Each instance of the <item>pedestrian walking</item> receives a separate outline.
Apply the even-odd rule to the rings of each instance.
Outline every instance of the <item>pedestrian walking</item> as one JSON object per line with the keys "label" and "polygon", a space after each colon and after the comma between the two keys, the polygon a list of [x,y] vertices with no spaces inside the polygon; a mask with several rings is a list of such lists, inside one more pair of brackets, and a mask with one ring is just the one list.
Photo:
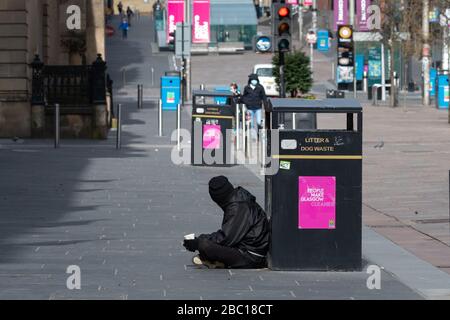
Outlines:
{"label": "pedestrian walking", "polygon": [[198,251],[199,255],[194,256],[193,263],[198,266],[205,266],[209,268],[263,268],[267,266],[266,256],[268,251],[270,234],[269,223],[266,214],[256,201],[256,198],[248,191],[241,187],[234,188],[227,178],[223,176],[219,176],[210,180],[209,185],[209,192],[212,199],[224,212],[222,226],[219,231],[209,234],[203,234],[197,237],[193,234],[191,239],[186,239],[183,244],[187,250],[193,252]]}
{"label": "pedestrian walking", "polygon": [[235,103],[239,103],[240,97],[241,97],[241,93],[237,84],[237,83],[231,83],[230,86],[230,91],[233,95],[233,99]]}
{"label": "pedestrian walking", "polygon": [[119,25],[119,29],[122,30],[122,38],[125,39],[129,36],[128,35],[129,26],[128,22],[126,18],[123,18],[121,24]]}
{"label": "pedestrian walking", "polygon": [[130,7],[128,5],[126,12],[128,20],[128,24],[131,28],[131,19],[134,15],[134,13]]}
{"label": "pedestrian walking", "polygon": [[121,1],[120,1],[117,6],[118,7],[119,15],[122,16],[123,12],[123,5]]}
{"label": "pedestrian walking", "polygon": [[241,100],[246,106],[251,115],[251,128],[253,140],[257,138],[257,133],[262,127],[262,106],[267,104],[267,98],[264,87],[260,84],[259,80],[258,75],[254,74],[250,74],[248,84],[244,89]]}

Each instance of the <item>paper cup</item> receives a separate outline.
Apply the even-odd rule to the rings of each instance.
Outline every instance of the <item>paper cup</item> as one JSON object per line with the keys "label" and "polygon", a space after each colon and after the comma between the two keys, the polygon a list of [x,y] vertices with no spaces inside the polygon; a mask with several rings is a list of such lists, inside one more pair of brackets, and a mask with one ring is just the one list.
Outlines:
{"label": "paper cup", "polygon": [[194,240],[195,238],[195,234],[188,234],[190,235],[185,235],[184,238],[186,240]]}

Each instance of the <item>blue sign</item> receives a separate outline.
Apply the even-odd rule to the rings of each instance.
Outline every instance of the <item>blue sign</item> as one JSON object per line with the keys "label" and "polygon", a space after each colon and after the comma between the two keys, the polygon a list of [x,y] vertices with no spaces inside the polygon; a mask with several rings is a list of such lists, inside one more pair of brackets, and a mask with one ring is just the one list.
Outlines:
{"label": "blue sign", "polygon": [[436,94],[436,86],[437,70],[434,68],[430,68],[430,88],[429,90],[430,96],[435,96]]}
{"label": "blue sign", "polygon": [[448,75],[444,74],[440,75],[438,75],[437,88],[436,88],[438,93],[437,102],[438,102],[437,107],[440,109],[448,109],[449,107],[449,99],[450,101],[449,92],[449,79]]}
{"label": "blue sign", "polygon": [[169,76],[161,77],[161,94],[162,106],[163,110],[168,111],[173,111],[177,110],[178,106],[180,103],[180,95],[181,79],[178,77]]}
{"label": "blue sign", "polygon": [[329,34],[328,30],[322,29],[317,31],[317,47],[318,51],[326,52],[329,51],[330,45]]}
{"label": "blue sign", "polygon": [[270,52],[272,48],[272,41],[270,37],[266,36],[261,36],[256,39],[256,41],[255,46],[257,51],[262,52]]}
{"label": "blue sign", "polygon": [[358,54],[356,55],[355,56],[355,60],[356,76],[356,80],[363,80],[364,70],[364,55],[362,54]]}

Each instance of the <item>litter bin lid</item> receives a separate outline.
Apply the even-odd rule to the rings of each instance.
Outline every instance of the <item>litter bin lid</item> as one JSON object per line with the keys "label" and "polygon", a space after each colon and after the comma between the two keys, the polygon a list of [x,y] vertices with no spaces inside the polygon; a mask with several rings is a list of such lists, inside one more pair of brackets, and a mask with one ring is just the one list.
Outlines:
{"label": "litter bin lid", "polygon": [[233,93],[229,91],[227,92],[218,91],[200,90],[194,90],[193,93],[194,96],[217,97],[233,97]]}
{"label": "litter bin lid", "polygon": [[166,71],[165,74],[165,76],[174,76],[179,77],[181,76],[181,72],[179,71]]}
{"label": "litter bin lid", "polygon": [[354,113],[361,112],[362,108],[360,102],[355,99],[332,99],[314,100],[292,99],[273,98],[269,100],[269,105],[266,111],[269,112],[275,112],[286,113],[290,112],[307,113],[328,113]]}

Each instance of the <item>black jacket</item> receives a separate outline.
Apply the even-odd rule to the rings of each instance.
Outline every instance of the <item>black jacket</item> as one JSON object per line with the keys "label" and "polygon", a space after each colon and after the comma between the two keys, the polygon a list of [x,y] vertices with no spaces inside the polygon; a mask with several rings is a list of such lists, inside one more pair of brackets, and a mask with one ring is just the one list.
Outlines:
{"label": "black jacket", "polygon": [[206,238],[220,245],[239,249],[244,252],[250,251],[257,254],[266,256],[269,246],[269,240],[270,234],[269,223],[266,215],[262,208],[256,203],[256,199],[252,194],[242,187],[238,187],[233,192],[226,204],[223,205],[224,215],[221,229],[211,234],[200,235],[199,238]]}
{"label": "black jacket", "polygon": [[[241,100],[246,105],[248,109],[253,110],[260,109],[263,103],[266,105],[267,99],[264,87],[259,83],[258,75],[254,74],[249,76],[249,81],[248,85],[244,89],[244,91],[242,95]],[[252,80],[258,80],[258,84],[256,85],[254,90],[250,85]]]}

